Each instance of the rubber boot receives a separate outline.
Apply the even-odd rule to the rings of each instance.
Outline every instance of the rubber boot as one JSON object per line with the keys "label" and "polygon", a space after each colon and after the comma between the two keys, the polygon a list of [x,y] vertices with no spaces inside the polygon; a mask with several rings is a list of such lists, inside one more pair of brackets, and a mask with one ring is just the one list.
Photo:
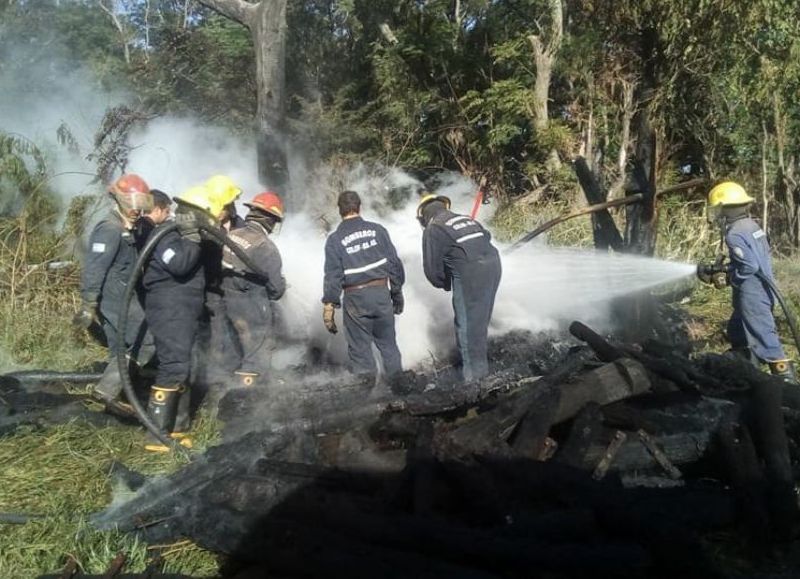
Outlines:
{"label": "rubber boot", "polygon": [[[148,401],[147,412],[150,419],[156,427],[164,436],[168,436],[174,426],[179,398],[180,385],[165,386],[155,385],[151,387],[150,396]],[[145,449],[154,452],[167,452],[171,449],[153,435],[154,434],[148,432]]]}
{"label": "rubber boot", "polygon": [[238,386],[248,387],[252,387],[257,385],[260,375],[259,373],[248,371],[238,370],[234,372],[237,382]]}
{"label": "rubber boot", "polygon": [[188,448],[192,448],[192,441],[189,437],[189,432],[191,424],[190,407],[191,396],[189,388],[184,385],[179,385],[178,400],[176,407],[176,414],[173,428],[169,436],[173,439],[180,440],[181,445]]}
{"label": "rubber boot", "polygon": [[798,383],[795,366],[791,360],[786,359],[784,360],[779,360],[768,362],[769,369],[771,374],[780,378],[789,383],[796,384]]}

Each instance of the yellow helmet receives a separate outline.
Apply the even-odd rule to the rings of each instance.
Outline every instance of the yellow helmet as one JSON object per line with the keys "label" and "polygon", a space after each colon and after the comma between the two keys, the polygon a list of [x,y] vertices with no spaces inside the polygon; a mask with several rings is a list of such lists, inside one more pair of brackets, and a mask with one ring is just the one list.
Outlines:
{"label": "yellow helmet", "polygon": [[[242,191],[231,178],[223,175],[214,175],[206,181],[205,186],[210,198],[217,204],[223,207],[235,201],[241,195]],[[219,217],[219,213],[214,213],[215,217]]]}
{"label": "yellow helmet", "polygon": [[448,197],[431,193],[426,193],[421,198],[418,204],[416,213],[417,219],[424,228],[423,215],[423,210],[430,202],[437,201],[441,202],[445,205],[446,209],[450,209],[451,205],[451,201]]}
{"label": "yellow helmet", "polygon": [[713,187],[710,191],[708,197],[708,207],[711,208],[721,206],[729,206],[742,205],[754,202],[756,200],[749,196],[742,186],[732,181],[725,181]]}
{"label": "yellow helmet", "polygon": [[198,208],[206,212],[212,217],[216,219],[221,212],[224,206],[220,206],[212,197],[204,186],[196,186],[188,189],[174,198],[176,202],[190,205],[195,208]]}

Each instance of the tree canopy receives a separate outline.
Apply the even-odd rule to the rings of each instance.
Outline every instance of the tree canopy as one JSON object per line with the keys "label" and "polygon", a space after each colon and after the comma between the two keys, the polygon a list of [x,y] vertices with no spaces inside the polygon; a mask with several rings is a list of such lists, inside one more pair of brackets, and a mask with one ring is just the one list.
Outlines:
{"label": "tree canopy", "polygon": [[[662,185],[693,176],[739,179],[768,207],[769,228],[791,246],[800,243],[798,167],[800,160],[800,106],[796,98],[800,84],[800,6],[794,0],[621,0],[615,3],[581,0],[288,0],[286,19],[286,103],[285,136],[318,160],[336,157],[367,159],[404,167],[453,169],[467,174],[505,201],[534,192],[542,197],[565,197],[575,190],[568,161],[582,154],[614,196],[622,193],[626,165],[637,150],[639,120],[644,114],[655,137],[656,177]],[[90,70],[97,86],[127,91],[147,114],[187,113],[246,131],[251,127],[257,104],[256,57],[249,30],[190,0],[17,0],[0,6],[0,73],[31,69],[62,76],[78,68]],[[47,62],[55,45],[63,57],[56,66],[32,67]],[[29,77],[30,91],[47,84],[47,78]]]}

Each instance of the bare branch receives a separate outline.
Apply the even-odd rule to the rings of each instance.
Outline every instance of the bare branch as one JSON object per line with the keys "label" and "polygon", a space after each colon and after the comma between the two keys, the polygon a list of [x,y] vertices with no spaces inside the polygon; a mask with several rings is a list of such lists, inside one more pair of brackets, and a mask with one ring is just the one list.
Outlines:
{"label": "bare branch", "polygon": [[128,34],[118,16],[113,9],[104,4],[103,0],[98,0],[98,5],[111,19],[120,36],[124,51],[124,56],[126,64],[130,65],[130,52]]}
{"label": "bare branch", "polygon": [[240,0],[199,0],[200,3],[241,24],[249,28],[260,3],[253,4]]}

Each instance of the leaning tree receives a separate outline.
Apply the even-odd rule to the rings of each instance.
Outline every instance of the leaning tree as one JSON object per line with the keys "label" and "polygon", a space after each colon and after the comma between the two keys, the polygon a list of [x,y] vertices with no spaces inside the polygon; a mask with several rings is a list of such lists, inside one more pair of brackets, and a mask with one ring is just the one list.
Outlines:
{"label": "leaning tree", "polygon": [[262,184],[283,193],[288,180],[285,151],[282,134],[285,105],[286,0],[262,0],[254,4],[243,0],[200,0],[201,3],[248,28],[252,36],[256,59],[257,101],[256,131],[257,135],[259,176]]}

